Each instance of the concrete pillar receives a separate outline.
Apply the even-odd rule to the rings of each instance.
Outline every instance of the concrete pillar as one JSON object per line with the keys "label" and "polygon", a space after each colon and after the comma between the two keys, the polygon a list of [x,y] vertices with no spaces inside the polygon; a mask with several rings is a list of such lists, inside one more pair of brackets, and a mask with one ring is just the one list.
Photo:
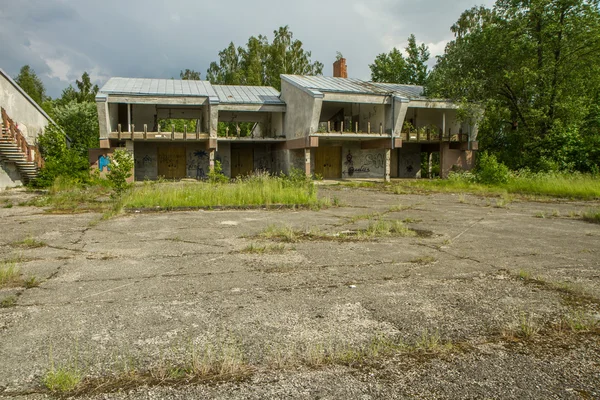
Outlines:
{"label": "concrete pillar", "polygon": [[109,113],[108,98],[106,95],[99,95],[96,97],[96,101],[98,116],[99,126],[99,130],[100,148],[107,148],[111,146],[108,144],[109,134],[111,130]]}
{"label": "concrete pillar", "polygon": [[391,178],[391,149],[385,149],[385,182],[390,182]]}
{"label": "concrete pillar", "polygon": [[407,112],[408,110],[409,100],[399,97],[393,97],[393,104],[394,112],[392,118],[394,119],[393,123],[394,129],[393,136],[400,137]]}
{"label": "concrete pillar", "polygon": [[131,155],[134,161],[133,166],[131,172],[131,178],[128,180],[131,184],[135,179],[135,149],[134,142],[129,140],[125,140],[126,149]]}
{"label": "concrete pillar", "polygon": [[216,150],[214,149],[210,149],[209,152],[209,169],[210,171],[214,171],[215,163],[215,156]]}
{"label": "concrete pillar", "polygon": [[216,138],[218,135],[218,103],[216,104],[211,103],[209,106],[209,114],[208,112],[209,119],[208,123],[209,127],[209,132],[208,132],[211,138]]}
{"label": "concrete pillar", "polygon": [[132,106],[131,104],[127,104],[127,109],[128,127],[128,132],[131,132],[132,116]]}
{"label": "concrete pillar", "polygon": [[433,162],[432,158],[433,154],[432,152],[428,152],[427,154],[428,160],[428,179],[432,179],[432,162]]}
{"label": "concrete pillar", "polygon": [[305,164],[305,172],[306,176],[312,176],[311,171],[311,152],[310,148],[306,148],[305,150],[304,148]]}

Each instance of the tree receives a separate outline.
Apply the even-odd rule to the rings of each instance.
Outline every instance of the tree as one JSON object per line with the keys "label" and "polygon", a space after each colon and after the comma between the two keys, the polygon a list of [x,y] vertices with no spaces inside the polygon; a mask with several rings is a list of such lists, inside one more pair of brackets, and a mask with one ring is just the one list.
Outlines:
{"label": "tree", "polygon": [[185,80],[201,80],[201,77],[200,72],[198,72],[194,70],[187,69],[184,71],[180,71],[180,79]]}
{"label": "tree", "polygon": [[41,106],[46,99],[45,87],[41,79],[37,76],[35,72],[29,65],[26,65],[21,68],[19,73],[15,80],[20,87],[39,105]]}
{"label": "tree", "polygon": [[57,106],[54,110],[54,118],[56,122],[64,131],[71,140],[71,148],[83,157],[87,159],[88,149],[99,147],[99,128],[96,103],[88,102],[78,103],[73,101],[63,106]]}
{"label": "tree", "polygon": [[590,150],[598,140],[598,126],[594,121],[594,103],[600,94],[600,16],[598,0],[498,0],[493,8],[477,7],[466,11],[452,28],[457,38],[448,44],[444,55],[440,57],[427,85],[427,92],[433,96],[479,103],[486,109],[481,125],[480,134],[481,147],[497,154],[499,159],[514,169],[526,167],[536,170],[563,169],[593,170],[599,164],[598,154]]}
{"label": "tree", "polygon": [[393,48],[388,54],[382,53],[375,58],[374,63],[369,66],[371,70],[371,81],[378,82],[399,83],[404,84],[409,82],[409,73],[407,63],[402,54],[397,48]]}
{"label": "tree", "polygon": [[425,44],[417,45],[415,35],[411,34],[408,40],[408,46],[406,47],[407,57],[406,56],[407,67],[409,74],[409,84],[424,85],[426,82],[428,74],[428,68],[427,63],[430,58],[430,53],[428,48]]}
{"label": "tree", "polygon": [[76,88],[71,85],[64,89],[60,98],[53,101],[53,107],[64,106],[72,102],[81,103],[90,102],[95,103],[95,98],[99,90],[98,85],[92,84],[89,74],[85,71],[82,75],[81,80],[75,80]]}
{"label": "tree", "polygon": [[384,82],[405,84],[424,85],[427,79],[428,73],[427,63],[430,57],[430,53],[426,44],[417,45],[415,36],[411,35],[408,39],[408,44],[405,49],[406,57],[396,48],[392,49],[389,53],[383,53],[379,54],[370,66],[371,72],[371,79],[375,82]]}
{"label": "tree", "polygon": [[267,85],[280,89],[280,74],[321,75],[323,70],[323,64],[317,61],[311,62],[311,52],[303,50],[303,42],[293,39],[293,34],[286,25],[274,32],[274,38],[271,44],[267,37],[262,35],[250,37],[245,47],[237,47],[233,42],[219,53],[219,61],[211,63],[207,73],[207,79],[214,84],[245,85]]}

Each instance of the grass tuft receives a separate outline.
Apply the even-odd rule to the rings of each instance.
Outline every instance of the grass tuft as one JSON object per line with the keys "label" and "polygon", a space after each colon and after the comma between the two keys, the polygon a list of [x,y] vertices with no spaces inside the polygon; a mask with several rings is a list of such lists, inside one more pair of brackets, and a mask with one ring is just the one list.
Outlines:
{"label": "grass tuft", "polygon": [[434,262],[438,260],[434,257],[430,256],[421,256],[423,257],[418,257],[411,260],[410,259],[410,263],[422,265],[426,265],[434,263]]}
{"label": "grass tuft", "polygon": [[46,388],[52,392],[62,394],[71,392],[76,389],[83,379],[81,373],[77,368],[71,367],[60,367],[56,368],[52,367],[50,371],[47,372],[43,379],[43,383]]}
{"label": "grass tuft", "polygon": [[592,223],[600,224],[600,209],[590,209],[583,214],[583,220]]}
{"label": "grass tuft", "polygon": [[22,282],[22,280],[19,268],[17,267],[15,263],[5,263],[0,265],[0,288],[20,286]]}
{"label": "grass tuft", "polygon": [[0,308],[8,308],[13,307],[16,305],[17,301],[17,297],[13,295],[3,298],[0,302]]}
{"label": "grass tuft", "polygon": [[282,253],[286,251],[286,246],[282,244],[276,245],[259,245],[251,243],[242,250],[242,253],[253,254],[279,253]]}
{"label": "grass tuft", "polygon": [[11,245],[15,247],[26,248],[37,248],[46,247],[48,243],[41,241],[34,239],[36,238],[29,237],[21,241],[11,243],[13,244]]}

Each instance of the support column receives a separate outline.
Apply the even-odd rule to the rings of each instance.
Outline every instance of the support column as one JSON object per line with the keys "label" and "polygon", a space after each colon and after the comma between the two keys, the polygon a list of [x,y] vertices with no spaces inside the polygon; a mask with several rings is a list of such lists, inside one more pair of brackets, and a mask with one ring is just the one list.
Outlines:
{"label": "support column", "polygon": [[214,149],[210,149],[209,152],[209,169],[211,172],[214,171],[215,163],[215,156],[216,150]]}
{"label": "support column", "polygon": [[428,160],[428,179],[432,179],[432,166],[433,161],[432,158],[433,154],[432,152],[428,152],[427,154]]}
{"label": "support column", "polygon": [[133,166],[131,171],[132,175],[128,180],[129,183],[135,181],[135,153],[134,142],[130,141],[131,140],[126,140],[125,143],[126,149],[131,155],[134,161]]}
{"label": "support column", "polygon": [[304,149],[305,161],[305,173],[308,177],[312,176],[311,171],[311,152],[310,148],[306,148]]}
{"label": "support column", "polygon": [[128,132],[131,132],[132,116],[132,106],[131,104],[127,104],[127,109],[128,127]]}
{"label": "support column", "polygon": [[391,178],[391,149],[385,149],[385,182],[390,182]]}
{"label": "support column", "polygon": [[99,134],[100,148],[110,148],[109,139],[109,134],[111,130],[110,120],[109,113],[108,96],[101,94],[96,97],[96,102],[98,115],[99,125]]}

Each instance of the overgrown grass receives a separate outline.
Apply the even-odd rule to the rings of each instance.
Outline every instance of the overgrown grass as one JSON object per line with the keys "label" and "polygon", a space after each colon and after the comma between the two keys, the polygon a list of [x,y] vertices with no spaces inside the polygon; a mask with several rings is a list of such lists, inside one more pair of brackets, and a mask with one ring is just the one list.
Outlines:
{"label": "overgrown grass", "polygon": [[270,225],[257,235],[258,238],[291,243],[302,241],[365,241],[388,237],[413,237],[417,236],[417,232],[407,227],[402,221],[396,220],[391,221],[387,220],[379,219],[376,221],[370,222],[367,228],[354,231],[346,231],[330,233],[321,231],[317,228],[313,228],[308,231],[297,230],[289,226],[274,225]]}
{"label": "overgrown grass", "polygon": [[[596,176],[583,174],[551,173],[514,173],[505,183],[491,184],[483,184],[475,182],[470,175],[463,176],[459,174],[453,175],[452,179],[421,180],[407,181],[391,186],[389,190],[397,194],[412,193],[422,191],[483,194],[502,195],[506,193],[523,195],[557,197],[562,198],[589,200],[600,198],[600,178]],[[503,206],[506,200],[499,205]]]}
{"label": "overgrown grass", "polygon": [[201,183],[147,184],[135,187],[123,197],[123,206],[127,208],[154,208],[159,207],[164,209],[185,208],[207,208],[223,206],[243,207],[248,206],[267,206],[276,205],[320,207],[329,203],[325,200],[319,200],[317,196],[317,189],[311,181],[293,181],[280,177],[272,177],[265,175],[257,175],[248,178],[237,180],[232,183],[219,184]]}
{"label": "overgrown grass", "polygon": [[251,243],[242,250],[242,253],[255,254],[278,253],[282,253],[286,251],[286,246],[282,244],[276,245],[260,245]]}
{"label": "overgrown grass", "polygon": [[40,207],[48,207],[50,212],[57,213],[105,212],[111,209],[113,203],[108,198],[111,190],[107,183],[101,180],[97,180],[94,184],[88,185],[83,185],[76,181],[61,177],[57,177],[52,186],[48,189],[47,193],[31,200],[25,205]]}
{"label": "overgrown grass", "polygon": [[22,282],[21,274],[19,269],[15,263],[4,263],[0,265],[0,288],[20,286]]}
{"label": "overgrown grass", "polygon": [[589,210],[584,213],[582,217],[585,221],[593,223],[600,224],[600,209],[592,209],[594,210]]}
{"label": "overgrown grass", "polygon": [[27,237],[29,238],[26,238],[21,241],[11,243],[11,245],[15,247],[26,248],[37,248],[46,247],[47,243],[36,239],[31,237]]}
{"label": "overgrown grass", "polygon": [[17,297],[14,295],[10,295],[0,300],[0,308],[8,308],[13,307],[16,305],[17,301]]}

